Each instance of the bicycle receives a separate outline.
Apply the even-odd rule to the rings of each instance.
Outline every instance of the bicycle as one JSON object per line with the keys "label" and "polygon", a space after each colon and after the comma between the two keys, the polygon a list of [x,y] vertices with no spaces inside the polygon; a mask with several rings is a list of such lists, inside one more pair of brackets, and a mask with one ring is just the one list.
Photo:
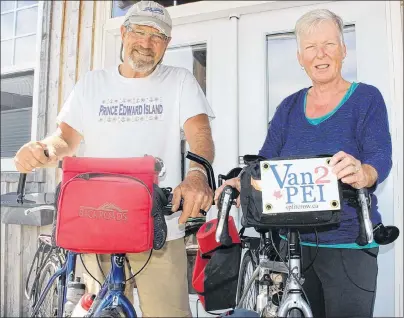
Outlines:
{"label": "bicycle", "polygon": [[[61,248],[53,246],[51,240],[51,235],[41,234],[38,237],[38,248],[35,254],[28,273],[25,286],[25,296],[30,302],[31,308],[32,310],[35,306],[47,280],[60,268],[65,260],[66,252]],[[49,302],[45,302],[46,305],[41,307],[38,317],[57,317],[58,287],[58,283],[51,285],[50,296]],[[50,208],[47,206],[35,208],[34,212]],[[33,280],[31,283],[31,275],[34,275]]]}
{"label": "bicycle", "polygon": [[[42,249],[48,249],[47,259],[52,259],[60,253],[64,256],[57,263],[45,262],[39,262],[39,256],[40,252],[37,253],[31,266],[32,270],[36,263],[37,273],[31,289],[26,291],[27,297],[35,304],[30,317],[37,317],[38,313],[43,313],[42,306],[46,297],[50,291],[57,291],[57,308],[51,307],[51,315],[59,317],[66,316],[65,308],[66,302],[67,286],[75,280],[76,264],[77,258],[80,254],[69,250],[65,251],[55,246],[50,241],[51,237],[42,235],[38,239],[42,245]],[[124,265],[126,259],[124,254],[111,254],[111,269],[107,275],[86,316],[89,317],[137,317],[135,310],[130,302],[124,294],[125,284],[128,280],[136,276],[147,264],[150,259],[152,253],[152,249],[148,259],[139,271],[126,280]],[[207,160],[188,151],[186,158],[194,161],[204,166],[207,173],[209,186],[215,191],[216,187],[214,176],[213,169]],[[17,202],[23,206],[25,193],[24,192],[26,175],[21,173],[17,193]],[[190,220],[193,224],[187,230],[187,235],[194,234],[203,223],[201,218],[195,218]],[[167,211],[171,210],[171,203],[172,197],[171,188],[162,188],[170,204],[166,207]],[[39,288],[45,281],[45,268],[52,267],[52,274],[44,288]],[[36,207],[25,212],[31,213],[45,209],[55,208],[49,205],[45,205]],[[48,311],[45,316],[50,316]],[[181,201],[180,209],[183,206]],[[26,285],[28,286],[28,279]]]}
{"label": "bicycle", "polygon": [[[236,309],[245,309],[254,311],[262,317],[313,317],[309,300],[303,288],[304,280],[304,271],[302,271],[301,258],[302,260],[299,231],[295,228],[289,228],[286,240],[286,253],[282,254],[276,246],[282,241],[277,233],[274,240],[273,231],[277,232],[280,228],[273,227],[263,228],[255,228],[261,237],[252,237],[244,236],[244,227],[239,233],[243,248],[246,252],[242,258],[237,289]],[[360,226],[359,235],[356,242],[360,245],[365,245],[375,239],[378,244],[390,244],[400,235],[398,229],[393,226],[384,227],[381,223],[372,228],[369,211],[371,202],[367,189],[356,190],[344,188],[342,197],[351,202],[356,200],[360,210],[358,214]],[[317,232],[315,227],[317,251],[319,247]],[[314,262],[315,256],[311,263],[305,270],[309,269]],[[246,302],[249,295],[252,302]],[[238,191],[233,189],[227,191]]]}

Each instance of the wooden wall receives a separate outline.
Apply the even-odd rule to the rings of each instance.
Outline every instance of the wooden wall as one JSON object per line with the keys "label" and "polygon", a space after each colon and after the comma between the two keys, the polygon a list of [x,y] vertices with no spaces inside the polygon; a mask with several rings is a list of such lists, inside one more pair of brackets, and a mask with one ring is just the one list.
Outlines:
{"label": "wooden wall", "polygon": [[[41,43],[40,59],[39,76],[39,93],[33,98],[38,98],[38,138],[42,138],[54,131],[56,127],[56,116],[62,105],[78,79],[88,71],[92,69],[94,45],[94,22],[96,14],[96,1],[43,1],[43,9]],[[40,228],[32,226],[8,224],[1,224],[1,236],[0,317],[29,317],[29,305],[24,293],[25,280],[37,246],[36,239],[39,233],[49,233],[50,226]],[[53,192],[58,178],[57,169],[50,169],[29,175],[26,192]],[[1,173],[1,193],[16,191],[18,180],[18,173]],[[2,214],[6,212],[7,207],[1,207]],[[16,213],[22,213],[21,209],[14,209]]]}

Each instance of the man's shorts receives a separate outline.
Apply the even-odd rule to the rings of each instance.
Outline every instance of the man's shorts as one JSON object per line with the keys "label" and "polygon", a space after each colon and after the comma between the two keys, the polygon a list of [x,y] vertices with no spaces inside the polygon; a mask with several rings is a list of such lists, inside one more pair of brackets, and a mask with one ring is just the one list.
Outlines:
{"label": "man's shorts", "polygon": [[[160,250],[153,250],[151,258],[146,266],[137,276],[126,283],[125,294],[133,304],[134,298],[135,279],[140,302],[140,306],[143,317],[192,317],[189,305],[189,301],[187,275],[187,261],[184,238],[165,242],[165,246]],[[126,279],[127,279],[142,268],[150,255],[150,251],[137,254],[127,254],[130,264],[131,272],[130,274],[127,266],[126,268]],[[89,271],[98,281],[103,282],[103,277],[94,254],[83,254],[83,260],[85,265]],[[96,294],[100,288],[99,284],[95,281],[84,270],[83,275],[88,292]],[[110,255],[99,255],[100,263],[104,273],[107,274],[110,268]]]}

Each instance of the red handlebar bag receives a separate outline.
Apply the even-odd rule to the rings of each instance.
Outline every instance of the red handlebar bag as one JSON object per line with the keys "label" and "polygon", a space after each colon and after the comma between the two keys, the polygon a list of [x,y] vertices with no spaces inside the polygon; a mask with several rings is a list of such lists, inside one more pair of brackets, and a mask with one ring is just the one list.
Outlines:
{"label": "red handlebar bag", "polygon": [[204,224],[199,230],[196,236],[198,243],[199,249],[196,257],[192,280],[192,284],[203,306],[206,311],[227,309],[235,307],[236,303],[237,282],[238,280],[241,255],[241,243],[237,229],[233,218],[229,215],[228,228],[229,234],[232,239],[232,243],[229,247],[215,241],[215,233],[218,221],[217,219],[212,220]]}
{"label": "red handlebar bag", "polygon": [[102,254],[119,253],[138,253],[153,249],[153,220],[151,211],[153,204],[153,184],[157,183],[158,177],[155,166],[156,162],[155,157],[149,156],[132,158],[86,158],[68,157],[63,160],[63,174],[58,202],[58,211],[55,236],[57,245],[71,251],[82,253],[98,253]]}

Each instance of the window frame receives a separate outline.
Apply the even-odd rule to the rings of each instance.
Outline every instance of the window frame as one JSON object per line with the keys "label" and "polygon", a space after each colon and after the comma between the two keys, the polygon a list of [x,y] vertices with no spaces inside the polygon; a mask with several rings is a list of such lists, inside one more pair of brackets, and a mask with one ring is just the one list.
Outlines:
{"label": "window frame", "polygon": [[[251,10],[261,10],[261,6],[271,6],[278,1],[206,1],[204,0],[175,6],[166,7],[172,18],[173,26],[183,24],[210,20],[222,17],[228,17],[231,10],[238,12],[248,12]],[[106,47],[109,40],[120,32],[120,27],[124,20],[124,16],[116,17],[112,18],[112,8],[113,4],[112,0],[106,1],[96,1],[96,11],[94,45],[94,52],[93,61],[94,69],[99,69],[104,67],[105,63],[105,57]]]}
{"label": "window frame", "polygon": [[[18,65],[14,65],[1,68],[1,76],[10,76],[14,75],[18,76],[18,74],[28,72],[33,72],[34,76],[33,89],[32,118],[31,123],[31,140],[37,140],[38,124],[38,115],[39,111],[38,107],[39,95],[39,78],[41,62],[41,54],[36,54],[35,61]],[[43,30],[42,28],[43,24],[44,8],[45,1],[38,1],[38,3],[36,4],[20,8],[14,8],[13,10],[5,11],[5,13],[14,12],[14,30],[16,27],[16,15],[18,11],[34,7],[38,7],[38,12],[36,30],[36,52],[41,52],[42,43],[41,39]],[[12,157],[1,157],[1,173],[12,172],[17,172]],[[34,33],[10,38],[15,40],[17,38],[33,35]],[[15,42],[13,48],[13,62],[15,57],[14,58]]]}

